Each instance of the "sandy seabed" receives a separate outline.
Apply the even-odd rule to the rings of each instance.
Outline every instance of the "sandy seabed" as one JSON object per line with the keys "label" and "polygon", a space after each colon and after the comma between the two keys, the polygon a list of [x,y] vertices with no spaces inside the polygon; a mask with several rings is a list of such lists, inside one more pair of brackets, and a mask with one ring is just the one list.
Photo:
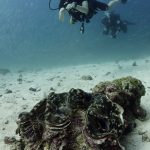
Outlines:
{"label": "sandy seabed", "polygon": [[[101,81],[111,80],[127,76],[132,76],[141,80],[144,85],[146,89],[146,95],[142,97],[141,105],[145,108],[147,112],[147,116],[146,120],[142,122],[136,119],[137,126],[133,132],[127,136],[124,140],[124,144],[127,150],[150,150],[150,58],[145,58],[147,59],[142,59],[136,60],[137,66],[133,66],[133,60],[122,61],[118,62],[104,63],[96,64],[92,64],[73,66],[66,67],[54,69],[43,69],[29,70],[25,70],[21,72],[22,76],[22,82],[20,85],[18,80],[20,73],[11,70],[11,73],[4,75],[0,75],[0,150],[10,150],[9,146],[4,144],[4,136],[14,136],[16,127],[17,129],[16,121],[19,113],[26,111],[30,111],[35,104],[37,103],[50,92],[54,91],[58,93],[61,92],[68,92],[72,88],[78,88],[82,89],[87,92],[91,92],[89,90]],[[139,131],[146,132],[148,136],[146,141],[142,141],[142,135],[139,134]],[[83,80],[82,76],[90,75],[94,79],[90,80]],[[38,90],[35,92],[29,90],[32,87]],[[9,93],[8,90],[13,91]]]}

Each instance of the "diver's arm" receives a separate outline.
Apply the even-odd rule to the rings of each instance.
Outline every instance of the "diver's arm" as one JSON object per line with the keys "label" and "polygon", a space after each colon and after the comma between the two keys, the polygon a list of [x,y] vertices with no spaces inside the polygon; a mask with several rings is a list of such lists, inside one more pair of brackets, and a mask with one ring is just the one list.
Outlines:
{"label": "diver's arm", "polygon": [[75,7],[75,9],[85,14],[88,14],[89,10],[88,3],[87,1],[83,1],[82,4],[82,6],[78,5]]}
{"label": "diver's arm", "polygon": [[87,14],[88,14],[89,11],[88,4],[87,0],[86,0],[82,2],[82,6],[78,5],[77,6],[75,2],[73,2],[69,4],[68,4],[66,8],[68,11],[72,9],[75,9],[82,13]]}

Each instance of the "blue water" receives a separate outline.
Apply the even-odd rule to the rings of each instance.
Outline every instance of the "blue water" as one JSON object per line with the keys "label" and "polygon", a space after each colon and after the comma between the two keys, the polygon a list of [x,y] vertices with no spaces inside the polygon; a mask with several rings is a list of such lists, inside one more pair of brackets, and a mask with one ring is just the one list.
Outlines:
{"label": "blue water", "polygon": [[[0,68],[8,67],[6,68],[21,67],[52,67],[83,64],[90,63],[97,63],[109,61],[113,61],[119,59],[134,59],[150,55],[150,0],[131,0],[125,5],[120,5],[114,8],[115,12],[120,13],[122,18],[135,23],[137,25],[129,26],[129,30],[127,34],[120,33],[117,39],[112,39],[107,36],[102,35],[102,26],[100,23],[101,18],[104,16],[104,12],[100,11],[91,21],[91,23],[85,25],[85,34],[81,35],[79,31],[80,23],[74,25],[70,25],[67,15],[64,23],[58,22],[58,11],[50,11],[48,5],[49,0],[0,0]],[[57,7],[59,0],[52,0],[52,5],[55,9]],[[108,2],[108,0],[104,0],[102,1]]]}

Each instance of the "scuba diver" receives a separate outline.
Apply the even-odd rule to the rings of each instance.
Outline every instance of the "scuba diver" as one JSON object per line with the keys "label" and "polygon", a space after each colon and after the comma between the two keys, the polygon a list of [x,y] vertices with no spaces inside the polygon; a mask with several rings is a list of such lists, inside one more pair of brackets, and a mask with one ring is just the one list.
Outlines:
{"label": "scuba diver", "polygon": [[120,15],[113,12],[108,12],[110,13],[106,13],[105,17],[101,20],[101,23],[104,25],[103,34],[107,35],[110,34],[112,38],[116,38],[118,34],[118,33],[122,31],[123,33],[127,33],[128,30],[127,25],[134,25],[134,23],[129,22],[125,20],[121,20]]}
{"label": "scuba diver", "polygon": [[106,11],[109,10],[115,5],[120,2],[124,4],[128,1],[126,0],[111,0],[108,4],[94,0],[60,0],[59,7],[59,20],[62,21],[64,20],[64,15],[66,10],[69,13],[70,17],[70,23],[73,24],[79,21],[80,22],[82,23],[80,29],[80,31],[83,35],[84,31],[84,22],[88,23],[93,16],[93,15],[97,13],[98,10]]}

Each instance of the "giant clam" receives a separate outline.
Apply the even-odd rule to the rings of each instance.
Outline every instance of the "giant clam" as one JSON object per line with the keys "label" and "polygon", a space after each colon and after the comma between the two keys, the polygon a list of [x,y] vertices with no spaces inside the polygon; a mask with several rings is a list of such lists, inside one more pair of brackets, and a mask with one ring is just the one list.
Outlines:
{"label": "giant clam", "polygon": [[[130,81],[133,78],[129,77],[122,80],[121,79],[110,82],[102,83],[94,87],[92,93],[88,93],[80,89],[72,89],[68,92],[64,93],[56,93],[52,92],[44,99],[34,106],[30,112],[22,112],[18,117],[18,122],[17,120],[18,127],[15,134],[19,134],[20,140],[13,139],[9,138],[5,139],[7,145],[8,143],[12,144],[13,150],[124,150],[124,148],[120,142],[120,138],[125,135],[130,127],[130,122],[126,115],[129,115],[129,110],[135,118],[137,114],[135,110],[141,108],[145,112],[140,106],[140,98],[145,94],[144,87],[141,82],[133,77],[135,85]],[[134,104],[137,109],[132,110]],[[143,116],[142,117],[145,117],[145,113]],[[129,78],[130,80],[126,80]]]}

